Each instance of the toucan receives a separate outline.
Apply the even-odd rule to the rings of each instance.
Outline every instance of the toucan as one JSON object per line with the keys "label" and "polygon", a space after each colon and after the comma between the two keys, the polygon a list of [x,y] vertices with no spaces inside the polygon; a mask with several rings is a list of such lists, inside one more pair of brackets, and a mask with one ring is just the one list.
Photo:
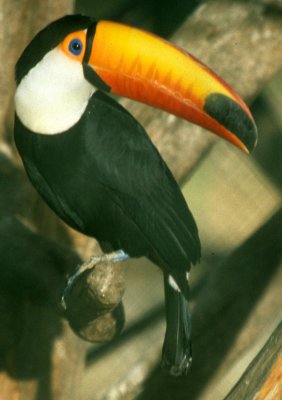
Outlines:
{"label": "toucan", "polygon": [[132,257],[146,257],[162,269],[164,277],[166,316],[166,330],[162,353],[162,367],[173,376],[186,375],[191,363],[191,323],[188,305],[189,291],[188,278],[190,267],[200,260],[201,249],[197,226],[178,185],[171,172],[142,126],[111,95],[124,96],[161,109],[206,128],[231,142],[245,152],[250,152],[256,144],[257,132],[254,120],[247,106],[229,86],[206,66],[184,50],[154,35],[130,26],[80,15],[68,15],[51,23],[37,34],[22,53],[16,65],[15,120],[14,130],[15,142],[30,181],[53,211],[67,224],[81,233],[97,239],[103,251],[113,262]]}

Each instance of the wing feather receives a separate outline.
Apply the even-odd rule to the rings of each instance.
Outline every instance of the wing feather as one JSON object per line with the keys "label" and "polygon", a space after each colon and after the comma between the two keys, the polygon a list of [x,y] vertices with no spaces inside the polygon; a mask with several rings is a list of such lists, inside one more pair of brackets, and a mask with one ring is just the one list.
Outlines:
{"label": "wing feather", "polygon": [[[109,188],[113,201],[122,209],[123,213],[133,220],[152,247],[159,259],[163,260],[168,272],[175,276],[175,271],[179,271],[181,275],[190,269],[190,265],[196,263],[200,257],[200,243],[197,229],[194,219],[174,178],[146,133],[139,123],[125,110],[121,106],[105,95],[96,93],[96,98],[102,107],[106,109],[105,116],[100,122],[100,131],[101,141],[109,147],[106,162],[97,160],[101,182]],[[109,144],[107,138],[111,131],[111,139]],[[101,154],[105,154],[104,150]]]}

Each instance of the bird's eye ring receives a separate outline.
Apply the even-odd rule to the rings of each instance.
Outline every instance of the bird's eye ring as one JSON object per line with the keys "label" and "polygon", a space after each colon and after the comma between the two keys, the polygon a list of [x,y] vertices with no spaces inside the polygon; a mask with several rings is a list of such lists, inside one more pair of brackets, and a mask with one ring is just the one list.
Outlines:
{"label": "bird's eye ring", "polygon": [[72,40],[71,41],[69,44],[69,50],[73,55],[77,56],[81,54],[83,46],[81,40],[76,38]]}

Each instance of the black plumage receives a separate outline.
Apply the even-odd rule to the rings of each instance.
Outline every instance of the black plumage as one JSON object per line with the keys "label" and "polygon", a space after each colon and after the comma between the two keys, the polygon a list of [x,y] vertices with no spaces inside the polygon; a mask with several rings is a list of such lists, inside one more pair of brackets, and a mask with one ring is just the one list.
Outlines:
{"label": "black plumage", "polygon": [[[163,349],[163,359],[162,364],[172,375],[181,375],[186,373],[191,363],[191,325],[188,307],[189,288],[186,274],[200,258],[200,244],[196,224],[176,181],[142,126],[120,105],[111,98],[97,89],[89,100],[86,108],[79,121],[66,131],[55,134],[43,134],[29,130],[15,114],[15,141],[30,180],[53,211],[70,226],[84,234],[96,238],[105,252],[122,250],[131,257],[145,256],[158,265],[164,272],[167,329]],[[81,71],[92,84],[101,90],[108,92],[109,88],[85,62],[85,58],[89,57],[96,24],[95,20],[81,16],[67,16],[49,25],[38,33],[21,55],[16,67],[16,79],[18,86],[34,67],[70,33],[79,30],[88,30],[84,58]],[[171,276],[180,290],[171,287]]]}
{"label": "black plumage", "polygon": [[[186,275],[192,265],[200,259],[200,244],[196,225],[183,196],[172,174],[142,127],[129,113],[113,100],[98,90],[92,97],[81,119],[71,129],[66,132],[50,136],[31,132],[22,124],[17,116],[15,120],[15,140],[30,180],[50,207],[68,224],[75,229],[98,240],[103,249],[123,250],[132,257],[146,256],[164,270],[165,282],[167,328],[163,349],[163,367],[167,369],[174,375],[181,375],[187,372],[191,362],[191,326],[187,300],[189,295],[189,289]],[[169,274],[174,278],[181,291],[180,293],[169,287],[168,280]]]}
{"label": "black plumage", "polygon": [[95,237],[102,245],[110,245],[113,250],[121,249],[133,257],[145,256],[161,265],[165,272],[172,275],[183,292],[188,296],[186,273],[190,268],[191,263],[196,263],[200,256],[200,245],[196,225],[181,192],[170,171],[140,124],[124,109],[112,99],[98,91],[92,97],[80,121],[66,132],[50,136],[33,133],[26,129],[17,117],[15,123],[15,140],[30,179],[46,202],[64,221],[75,229],[87,235]]}

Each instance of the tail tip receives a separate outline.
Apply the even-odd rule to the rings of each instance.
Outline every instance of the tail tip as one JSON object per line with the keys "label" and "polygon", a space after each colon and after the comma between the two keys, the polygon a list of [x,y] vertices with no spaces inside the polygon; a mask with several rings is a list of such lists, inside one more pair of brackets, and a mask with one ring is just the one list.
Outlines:
{"label": "tail tip", "polygon": [[161,365],[162,370],[166,373],[167,373],[171,376],[176,377],[180,377],[187,376],[192,364],[192,357],[190,352],[182,356],[181,362],[174,363],[170,362],[163,354]]}

